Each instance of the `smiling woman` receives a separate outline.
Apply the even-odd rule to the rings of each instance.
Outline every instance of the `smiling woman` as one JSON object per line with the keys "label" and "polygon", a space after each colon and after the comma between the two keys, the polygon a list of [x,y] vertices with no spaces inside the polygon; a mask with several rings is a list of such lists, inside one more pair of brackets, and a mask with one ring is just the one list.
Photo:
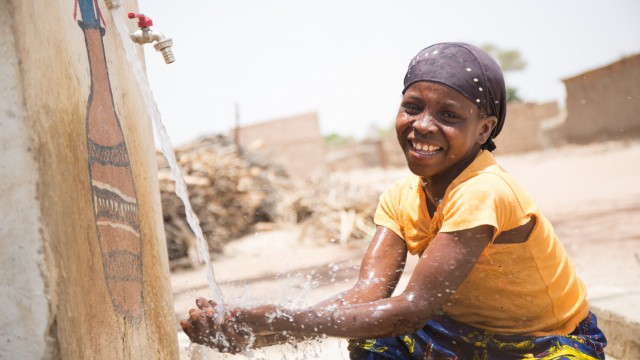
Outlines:
{"label": "smiling woman", "polygon": [[[397,136],[412,174],[396,182],[382,194],[375,214],[376,232],[362,262],[358,281],[352,289],[306,309],[287,309],[274,305],[232,309],[223,317],[216,316],[214,302],[198,299],[197,306],[181,324],[192,341],[210,346],[224,352],[236,352],[277,342],[325,335],[349,338],[351,359],[473,359],[564,358],[603,359],[606,340],[589,309],[584,284],[576,277],[575,270],[549,222],[518,182],[499,166],[491,152],[495,147],[492,138],[498,135],[505,119],[506,109],[504,79],[497,63],[480,49],[463,43],[442,43],[423,49],[411,62],[405,80],[402,103],[396,121]],[[392,297],[409,253],[420,257],[404,291]]]}
{"label": "smiling woman", "polygon": [[409,167],[413,173],[424,178],[434,177],[452,180],[473,160],[483,144],[489,139],[491,131],[495,128],[496,116],[487,116],[473,103],[456,91],[449,87],[438,83],[422,81],[410,85],[404,95],[396,122],[396,130],[399,142],[405,154]]}

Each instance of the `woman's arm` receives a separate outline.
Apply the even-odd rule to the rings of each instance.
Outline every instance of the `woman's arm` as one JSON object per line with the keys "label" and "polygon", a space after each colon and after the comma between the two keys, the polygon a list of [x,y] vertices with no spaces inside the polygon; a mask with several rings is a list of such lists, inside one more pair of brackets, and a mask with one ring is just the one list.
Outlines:
{"label": "woman's arm", "polygon": [[[443,305],[469,274],[484,249],[491,240],[493,228],[489,225],[452,233],[439,233],[422,255],[404,292],[397,297],[385,298],[391,294],[400,276],[400,272],[393,272],[393,261],[386,263],[384,254],[393,255],[405,244],[397,235],[385,228],[378,229],[376,238],[365,257],[358,284],[341,298],[324,303],[326,307],[316,306],[302,310],[289,310],[272,305],[250,308],[238,308],[231,311],[230,318],[224,320],[216,318],[213,304],[197,303],[200,310],[193,309],[188,320],[181,321],[182,327],[192,341],[212,347],[224,352],[236,352],[249,345],[246,334],[249,329],[256,337],[256,345],[265,346],[289,338],[301,339],[325,335],[350,338],[376,338],[413,333],[427,322]],[[396,263],[395,270],[401,270],[406,255],[405,251]],[[217,333],[222,332],[228,341],[220,343]]]}
{"label": "woman's arm", "polygon": [[[347,305],[373,301],[389,297],[393,292],[400,278],[406,262],[407,251],[405,242],[392,231],[385,227],[378,227],[361,263],[359,277],[354,287],[307,309],[309,313]],[[213,347],[225,352],[238,352],[248,344],[232,346],[232,342],[242,342],[243,334],[247,332],[242,323],[243,319],[252,313],[252,323],[257,328],[257,323],[263,323],[281,310],[275,306],[269,305],[247,309],[236,309],[231,311],[226,319],[217,319],[215,310],[216,304],[203,298],[197,298],[196,303],[198,309],[191,309],[189,319],[181,321],[182,328],[192,341]],[[255,338],[252,347],[256,348],[284,342],[291,340],[295,341],[317,336],[318,334],[303,334],[285,333],[281,331],[262,330],[254,332]],[[222,332],[229,341],[222,341],[216,334]]]}
{"label": "woman's arm", "polygon": [[392,231],[379,225],[361,263],[358,281],[352,288],[307,309],[321,309],[373,301],[390,297],[397,285],[404,269],[406,263],[407,249],[404,241]]}
{"label": "woman's arm", "polygon": [[[421,257],[403,294],[390,298],[380,297],[389,294],[394,290],[388,288],[390,278],[397,280],[393,274],[383,272],[372,262],[372,275],[361,277],[374,284],[378,275],[382,280],[382,286],[366,287],[369,290],[348,292],[350,297],[346,298],[345,305],[324,308],[316,306],[305,310],[287,310],[272,305],[248,309],[238,309],[236,314],[238,321],[246,324],[257,333],[285,332],[293,336],[305,337],[323,335],[352,338],[375,338],[401,335],[414,332],[425,324],[445,303],[465,279],[490,241],[494,230],[487,225],[451,233],[439,233]],[[386,234],[391,238],[398,235]]]}

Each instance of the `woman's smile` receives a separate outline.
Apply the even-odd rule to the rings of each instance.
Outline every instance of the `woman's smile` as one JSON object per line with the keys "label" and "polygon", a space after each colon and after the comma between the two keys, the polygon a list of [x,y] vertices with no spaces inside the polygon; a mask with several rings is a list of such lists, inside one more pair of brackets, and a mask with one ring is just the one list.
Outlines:
{"label": "woman's smile", "polygon": [[409,140],[409,144],[414,151],[420,155],[433,155],[442,151],[444,149],[440,146],[419,140],[415,139],[413,140]]}

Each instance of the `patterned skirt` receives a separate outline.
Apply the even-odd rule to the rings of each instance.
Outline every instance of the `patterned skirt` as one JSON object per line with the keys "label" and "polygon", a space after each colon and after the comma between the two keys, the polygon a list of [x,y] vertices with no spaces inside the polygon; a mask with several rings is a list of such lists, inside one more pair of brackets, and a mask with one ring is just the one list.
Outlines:
{"label": "patterned skirt", "polygon": [[444,315],[438,315],[431,320],[421,329],[415,333],[407,336],[365,340],[349,340],[350,358],[371,360],[380,359],[451,359],[470,360],[517,359],[605,359],[604,348],[607,342],[605,336],[598,327],[596,317],[592,312],[584,319],[572,333],[562,336],[545,336],[541,337],[500,335],[490,331],[478,329],[455,321]]}

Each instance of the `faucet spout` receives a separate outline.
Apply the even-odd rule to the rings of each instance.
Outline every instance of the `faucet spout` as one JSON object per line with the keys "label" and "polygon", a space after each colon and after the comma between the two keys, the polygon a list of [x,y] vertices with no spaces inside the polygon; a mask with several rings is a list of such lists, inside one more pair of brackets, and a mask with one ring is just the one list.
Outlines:
{"label": "faucet spout", "polygon": [[128,16],[131,19],[138,18],[138,23],[139,29],[133,33],[129,34],[132,41],[141,45],[155,42],[154,48],[164,56],[165,63],[169,64],[175,61],[175,59],[172,50],[173,43],[172,39],[166,37],[161,32],[150,29],[154,22],[143,14],[129,13]]}
{"label": "faucet spout", "polygon": [[168,38],[164,38],[164,36],[160,33],[156,33],[160,35],[160,36],[156,38],[156,42],[153,47],[162,54],[166,64],[174,63],[175,59],[172,50],[173,43],[172,39]]}

